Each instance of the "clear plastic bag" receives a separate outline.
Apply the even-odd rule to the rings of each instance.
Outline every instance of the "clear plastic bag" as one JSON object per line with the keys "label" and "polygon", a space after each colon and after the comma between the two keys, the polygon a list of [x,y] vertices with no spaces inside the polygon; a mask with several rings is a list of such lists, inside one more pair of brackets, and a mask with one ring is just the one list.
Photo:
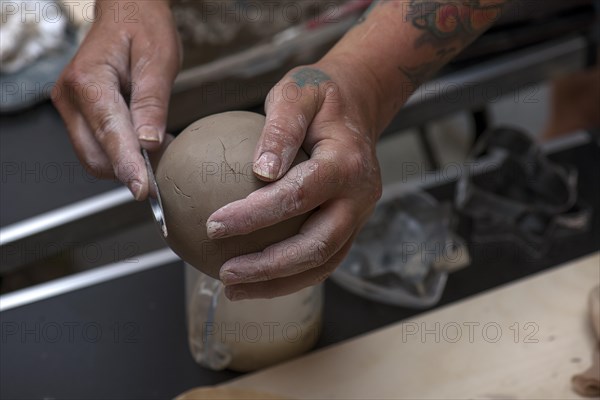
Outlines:
{"label": "clear plastic bag", "polygon": [[310,287],[289,295],[272,299],[248,300],[232,302],[225,297],[222,283],[186,265],[186,283],[188,314],[188,334],[190,350],[196,362],[208,368],[215,370],[230,369],[238,371],[250,371],[266,367],[300,355],[313,347],[319,337],[322,321],[323,291],[322,285]]}
{"label": "clear plastic bag", "polygon": [[347,257],[333,274],[332,279],[347,290],[367,298],[388,304],[416,308],[425,308],[435,305],[441,297],[448,277],[448,272],[465,266],[470,262],[468,251],[462,240],[452,233],[448,227],[449,215],[436,200],[424,192],[417,191],[409,192],[389,189],[388,195],[381,199],[374,212],[357,237]]}

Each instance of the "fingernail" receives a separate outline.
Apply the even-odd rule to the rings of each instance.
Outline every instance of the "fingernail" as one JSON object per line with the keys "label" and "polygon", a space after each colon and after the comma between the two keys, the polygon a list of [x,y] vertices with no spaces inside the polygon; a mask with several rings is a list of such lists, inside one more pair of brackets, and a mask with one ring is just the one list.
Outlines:
{"label": "fingernail", "polygon": [[240,276],[233,271],[229,270],[221,270],[220,274],[220,278],[222,282],[226,285],[231,285],[235,284],[242,283],[242,280]]}
{"label": "fingernail", "polygon": [[270,152],[264,152],[259,158],[253,167],[253,171],[258,175],[264,178],[272,180],[277,178],[281,164],[279,157],[274,154]]}
{"label": "fingernail", "polygon": [[130,182],[129,187],[130,190],[136,200],[140,200],[141,196],[142,186],[140,182],[136,180]]}
{"label": "fingernail", "polygon": [[160,142],[160,136],[159,131],[155,127],[149,126],[143,126],[138,129],[138,136],[140,140],[143,140],[149,142]]}
{"label": "fingernail", "polygon": [[225,224],[215,221],[209,221],[207,224],[207,233],[209,238],[213,239],[220,238],[226,235],[227,232]]}
{"label": "fingernail", "polygon": [[226,287],[225,290],[225,294],[227,298],[231,301],[238,301],[248,299],[248,294],[246,291],[238,289],[231,287]]}

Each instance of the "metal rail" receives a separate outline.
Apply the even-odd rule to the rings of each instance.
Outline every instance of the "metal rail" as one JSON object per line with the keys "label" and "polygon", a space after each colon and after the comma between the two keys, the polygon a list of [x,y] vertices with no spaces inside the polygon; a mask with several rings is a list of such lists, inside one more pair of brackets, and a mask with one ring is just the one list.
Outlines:
{"label": "metal rail", "polygon": [[178,256],[169,249],[165,248],[140,256],[135,263],[127,261],[116,262],[111,264],[57,279],[13,292],[0,296],[0,312],[76,290],[143,271],[175,262],[179,260]]}
{"label": "metal rail", "polygon": [[147,204],[136,202],[128,190],[124,187],[101,194],[7,226],[0,229],[0,273],[9,272],[24,264],[36,261],[36,257],[44,258],[64,250],[63,246],[48,246],[48,243],[55,243],[58,237],[62,244],[79,243],[98,238],[109,233],[118,231],[127,227],[151,220],[151,215]]}

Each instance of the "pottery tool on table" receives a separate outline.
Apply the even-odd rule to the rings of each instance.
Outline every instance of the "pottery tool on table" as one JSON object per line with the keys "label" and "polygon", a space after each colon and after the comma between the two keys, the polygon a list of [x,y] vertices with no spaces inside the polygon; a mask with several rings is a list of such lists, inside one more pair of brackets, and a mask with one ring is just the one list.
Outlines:
{"label": "pottery tool on table", "polygon": [[165,221],[161,198],[155,176],[146,149],[142,149],[142,154],[144,158],[147,171],[148,175],[149,187],[149,195],[148,197],[154,217],[161,230],[163,237],[167,238],[168,233]]}
{"label": "pottery tool on table", "polygon": [[572,385],[575,392],[584,397],[596,397],[600,395],[600,286],[596,286],[590,293],[588,301],[588,306],[591,323],[597,342],[592,357],[592,365],[584,372],[577,375],[572,378]]}

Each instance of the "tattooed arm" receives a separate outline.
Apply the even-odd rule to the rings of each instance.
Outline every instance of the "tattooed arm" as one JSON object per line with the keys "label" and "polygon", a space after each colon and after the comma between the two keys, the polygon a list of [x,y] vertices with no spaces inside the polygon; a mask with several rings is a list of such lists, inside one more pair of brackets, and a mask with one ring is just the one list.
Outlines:
{"label": "tattooed arm", "polygon": [[[371,212],[381,193],[380,173],[375,151],[375,143],[378,136],[413,91],[481,33],[498,17],[506,0],[408,1],[376,1],[358,24],[318,63],[293,69],[271,91],[265,103],[267,115],[265,128],[256,149],[254,171],[261,179],[274,182],[239,201],[229,204],[209,217],[206,230],[211,238],[220,238],[245,234],[307,212],[313,211],[299,234],[265,249],[262,253],[237,257],[225,262],[219,275],[226,286],[226,295],[233,300],[283,295],[322,281],[333,271],[347,253],[354,237]],[[289,169],[300,145],[310,156],[310,160]]]}
{"label": "tattooed arm", "polygon": [[447,63],[499,19],[506,4],[513,0],[381,0],[373,2],[360,24],[347,34],[327,56],[335,57],[339,54],[350,55],[369,72],[375,82],[378,93],[375,103],[385,110],[379,110],[376,116],[378,123],[377,132],[381,131],[417,87],[433,76]]}

